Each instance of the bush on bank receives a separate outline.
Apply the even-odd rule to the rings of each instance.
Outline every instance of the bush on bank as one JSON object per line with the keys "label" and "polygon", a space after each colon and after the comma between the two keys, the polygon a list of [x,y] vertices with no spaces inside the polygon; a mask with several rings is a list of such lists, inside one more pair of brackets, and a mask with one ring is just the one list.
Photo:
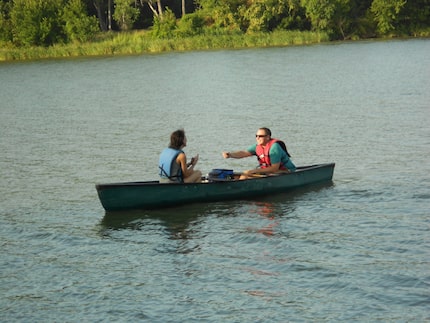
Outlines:
{"label": "bush on bank", "polygon": [[328,35],[324,33],[299,31],[276,31],[269,33],[262,33],[246,34],[236,33],[212,34],[202,34],[186,37],[154,38],[149,31],[133,31],[131,32],[113,32],[100,34],[97,40],[84,43],[76,42],[68,44],[55,44],[49,47],[39,46],[16,47],[10,43],[5,43],[1,44],[0,55],[0,61],[27,60],[90,56],[135,55],[149,53],[159,53],[171,51],[181,51],[227,49],[266,47],[311,44],[330,41]]}

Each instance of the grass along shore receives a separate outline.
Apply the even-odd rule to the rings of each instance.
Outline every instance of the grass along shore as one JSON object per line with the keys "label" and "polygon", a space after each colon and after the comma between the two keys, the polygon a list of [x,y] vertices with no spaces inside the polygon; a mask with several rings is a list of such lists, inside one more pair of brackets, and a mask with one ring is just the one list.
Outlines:
{"label": "grass along shore", "polygon": [[323,33],[299,31],[279,31],[268,33],[244,34],[202,35],[188,37],[165,39],[157,39],[152,37],[149,31],[133,31],[131,32],[111,32],[100,34],[97,39],[91,42],[84,43],[58,44],[47,47],[17,47],[7,43],[0,43],[0,61],[14,61],[33,60],[53,58],[87,57],[123,55],[135,55],[149,53],[159,53],[173,51],[208,50],[223,49],[230,49],[283,46],[311,44],[325,42],[329,41],[329,36]]}

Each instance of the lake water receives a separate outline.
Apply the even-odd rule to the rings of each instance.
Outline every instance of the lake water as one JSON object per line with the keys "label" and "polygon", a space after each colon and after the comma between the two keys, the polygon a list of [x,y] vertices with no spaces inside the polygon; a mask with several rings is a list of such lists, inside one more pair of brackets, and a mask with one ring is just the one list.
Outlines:
{"label": "lake water", "polygon": [[[0,64],[0,306],[2,322],[134,322],[239,322],[376,321],[417,322],[430,321],[430,39],[400,41],[341,43],[283,48],[177,53],[110,58],[59,60]],[[256,165],[256,159],[224,160],[220,151],[243,149],[254,143],[257,127],[268,126],[275,137],[285,140],[296,165],[337,162],[332,183],[265,198],[193,205],[164,210],[105,214],[97,196],[94,183],[156,179],[158,155],[168,143],[171,131],[184,127],[188,138],[187,155],[201,154],[198,168],[207,174],[212,168],[250,169]]]}

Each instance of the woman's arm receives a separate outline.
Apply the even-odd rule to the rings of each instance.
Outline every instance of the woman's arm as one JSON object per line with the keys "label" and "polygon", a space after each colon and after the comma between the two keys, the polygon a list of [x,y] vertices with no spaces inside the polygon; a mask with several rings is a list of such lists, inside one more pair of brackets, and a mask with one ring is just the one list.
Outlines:
{"label": "woman's arm", "polygon": [[190,160],[192,162],[187,164],[186,156],[185,153],[180,153],[177,158],[176,160],[177,162],[180,166],[182,170],[183,176],[184,178],[188,177],[193,174],[194,170],[194,166],[197,164],[198,160],[198,155]]}

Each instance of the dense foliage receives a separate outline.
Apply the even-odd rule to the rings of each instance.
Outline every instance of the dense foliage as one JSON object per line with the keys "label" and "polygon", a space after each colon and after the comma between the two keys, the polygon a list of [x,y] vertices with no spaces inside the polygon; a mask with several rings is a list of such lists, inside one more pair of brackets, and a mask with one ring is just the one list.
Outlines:
{"label": "dense foliage", "polygon": [[331,39],[355,39],[386,36],[428,36],[430,32],[430,0],[249,0],[184,0],[180,3],[172,0],[5,0],[0,0],[0,41],[18,46],[49,46],[57,43],[82,42],[90,40],[100,31],[116,30],[151,29],[154,38],[168,38],[235,33],[249,34],[282,30],[295,30],[323,32],[329,35]]}

